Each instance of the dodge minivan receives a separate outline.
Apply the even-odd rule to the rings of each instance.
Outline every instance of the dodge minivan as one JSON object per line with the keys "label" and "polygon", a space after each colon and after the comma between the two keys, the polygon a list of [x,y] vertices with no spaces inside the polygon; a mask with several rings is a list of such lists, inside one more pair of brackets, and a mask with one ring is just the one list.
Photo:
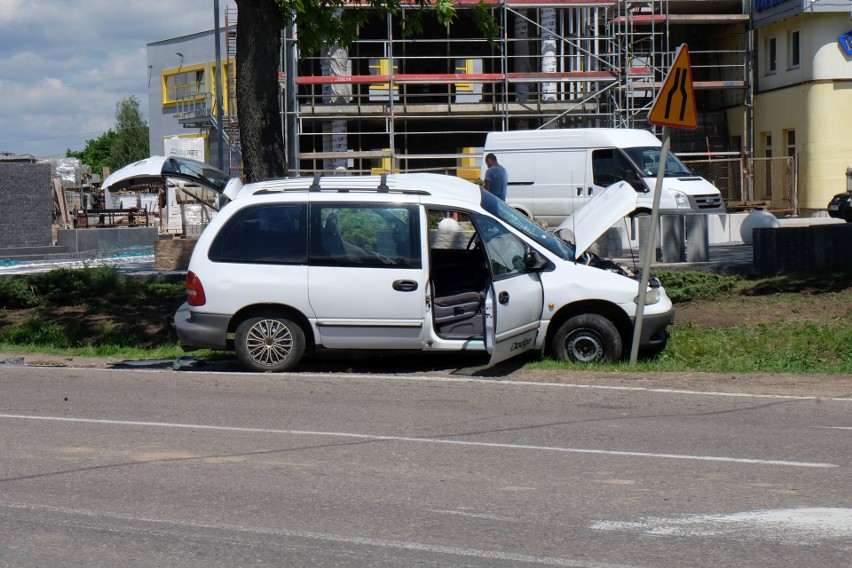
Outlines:
{"label": "dodge minivan", "polygon": [[[233,350],[244,367],[257,371],[285,371],[294,369],[305,354],[319,354],[327,350],[488,352],[492,364],[529,351],[560,360],[600,362],[622,359],[631,346],[639,280],[621,267],[557,237],[474,184],[455,177],[433,174],[401,174],[376,176],[338,176],[271,180],[244,185],[203,231],[193,251],[186,278],[187,299],[174,316],[180,341],[187,350],[202,348]],[[640,349],[649,354],[665,347],[674,309],[663,288],[654,280],[646,293]],[[612,221],[597,223],[608,228]]]}

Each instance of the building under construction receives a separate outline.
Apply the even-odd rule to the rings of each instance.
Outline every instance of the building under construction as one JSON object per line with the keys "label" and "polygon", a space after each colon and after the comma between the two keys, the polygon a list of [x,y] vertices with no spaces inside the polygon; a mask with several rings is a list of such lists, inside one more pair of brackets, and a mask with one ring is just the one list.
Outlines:
{"label": "building under construction", "polygon": [[335,45],[315,56],[297,57],[290,29],[284,47],[281,87],[290,162],[305,171],[443,171],[471,178],[479,177],[474,156],[489,131],[559,127],[601,126],[649,128],[646,114],[680,44],[689,43],[701,122],[698,130],[675,140],[675,149],[682,152],[730,151],[725,108],[742,104],[748,94],[748,17],[740,0],[639,1],[617,0],[512,0],[488,2],[504,35],[486,42],[466,8],[475,1],[458,1],[458,18],[448,27],[426,17],[424,33],[415,38],[403,39],[407,11],[392,17],[380,13],[361,29],[358,41],[344,48]]}
{"label": "building under construction", "polygon": [[[377,11],[360,30],[358,40],[347,46],[332,45],[316,55],[298,53],[295,28],[284,29],[279,80],[281,99],[280,119],[292,173],[357,173],[430,171],[448,173],[474,180],[479,176],[479,154],[488,131],[599,126],[649,128],[646,115],[680,44],[688,43],[699,119],[696,131],[674,131],[672,148],[697,173],[717,184],[730,210],[755,207],[796,213],[796,148],[784,154],[759,149],[763,134],[754,132],[756,98],[763,75],[758,78],[757,16],[796,5],[801,13],[783,21],[805,28],[802,0],[786,0],[777,6],[741,0],[485,0],[501,32],[489,42],[474,21],[471,8],[481,0],[456,0],[457,17],[449,26],[439,24],[432,13],[422,17],[424,32],[408,39],[402,33],[415,5],[393,16]],[[225,10],[222,62],[212,62],[212,31],[149,44],[149,63],[162,80],[151,82],[150,93],[151,153],[169,153],[169,146],[196,144],[208,162],[239,172],[239,120],[235,98],[236,10]],[[223,78],[223,117],[221,126],[215,116],[217,71]],[[209,157],[221,138],[227,156],[221,165]]]}

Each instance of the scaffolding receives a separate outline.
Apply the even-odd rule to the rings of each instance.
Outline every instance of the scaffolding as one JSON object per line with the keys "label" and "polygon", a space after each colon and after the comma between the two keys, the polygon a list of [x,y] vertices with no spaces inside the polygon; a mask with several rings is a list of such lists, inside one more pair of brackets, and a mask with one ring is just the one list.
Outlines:
{"label": "scaffolding", "polygon": [[[413,40],[400,33],[411,8],[404,8],[396,17],[378,12],[362,30],[358,40],[345,48],[334,44],[319,54],[297,58],[294,32],[282,34],[282,129],[288,142],[291,173],[367,173],[433,171],[477,179],[480,151],[488,131],[561,127],[624,127],[651,128],[646,115],[687,29],[733,29],[732,34],[745,36],[748,20],[746,2],[728,0],[485,0],[500,28],[499,36],[488,42],[477,29],[467,10],[480,0],[457,0],[458,18],[448,27],[427,20],[426,32]],[[704,90],[712,101],[719,90],[734,92],[734,99],[746,97],[749,52],[745,41],[737,38],[726,45],[714,45],[709,40],[690,47],[696,90]],[[236,111],[229,116],[229,140],[239,140]],[[232,76],[228,76],[229,109],[236,109]],[[228,58],[234,57],[236,41],[228,32]],[[237,14],[226,13],[226,29],[230,30]],[[713,108],[735,105],[721,99]],[[701,149],[710,145],[710,135],[701,140]],[[347,9],[369,9],[354,5]]]}

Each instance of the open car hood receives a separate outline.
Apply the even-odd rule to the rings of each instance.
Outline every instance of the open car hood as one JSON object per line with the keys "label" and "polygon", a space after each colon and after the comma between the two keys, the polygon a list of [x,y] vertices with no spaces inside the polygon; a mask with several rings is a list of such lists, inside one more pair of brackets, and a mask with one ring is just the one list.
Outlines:
{"label": "open car hood", "polygon": [[620,219],[636,210],[639,195],[631,185],[622,181],[607,187],[601,192],[591,198],[574,214],[566,218],[557,228],[557,233],[561,237],[566,230],[571,232],[573,237],[572,241],[576,247],[575,254],[578,258],[599,238]]}
{"label": "open car hood", "polygon": [[176,179],[188,181],[207,188],[224,195],[229,199],[236,197],[242,187],[242,182],[237,178],[232,179],[225,173],[208,164],[182,157],[151,156],[151,157],[128,165],[109,175],[102,184],[103,190],[114,191],[138,185],[163,183],[167,179]]}

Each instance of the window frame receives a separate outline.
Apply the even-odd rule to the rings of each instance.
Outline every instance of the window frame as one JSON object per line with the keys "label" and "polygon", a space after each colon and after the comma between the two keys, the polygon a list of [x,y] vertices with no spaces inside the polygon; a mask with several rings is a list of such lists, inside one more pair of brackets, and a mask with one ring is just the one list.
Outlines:
{"label": "window frame", "polygon": [[788,69],[798,69],[801,65],[801,35],[799,29],[790,30],[788,34]]}
{"label": "window frame", "polygon": [[777,42],[777,37],[768,37],[766,43],[766,58],[765,60],[766,68],[765,75],[777,74],[777,61],[778,57]]}
{"label": "window frame", "polygon": [[[181,100],[188,100],[192,102],[204,100],[208,92],[210,92],[210,78],[209,65],[205,63],[201,63],[168,69],[164,69],[161,73],[162,101],[162,107],[174,106]],[[196,78],[199,71],[203,72],[202,80],[191,83],[186,83],[180,87],[184,87],[191,84],[195,86],[195,92],[191,95],[184,97],[178,97],[177,91],[179,86],[176,83],[171,89],[169,86],[169,79],[194,73]]]}

